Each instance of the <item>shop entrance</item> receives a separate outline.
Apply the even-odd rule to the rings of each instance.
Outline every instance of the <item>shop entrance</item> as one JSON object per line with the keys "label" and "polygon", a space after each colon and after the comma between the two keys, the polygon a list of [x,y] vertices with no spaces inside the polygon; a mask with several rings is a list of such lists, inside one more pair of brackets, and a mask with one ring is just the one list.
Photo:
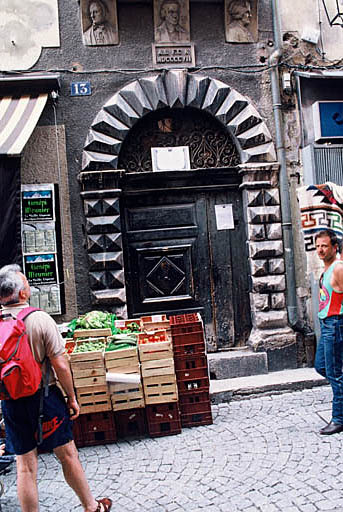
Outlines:
{"label": "shop entrance", "polygon": [[[137,123],[125,139],[119,158],[120,167],[126,170],[122,183],[121,216],[122,226],[125,275],[128,314],[133,317],[161,313],[173,314],[200,311],[204,321],[208,347],[217,350],[244,345],[250,333],[250,314],[248,288],[248,274],[244,224],[237,166],[239,160],[235,146],[224,127],[209,114],[190,108],[178,109],[162,109],[146,116]],[[152,171],[151,147],[172,147],[187,146],[189,150],[191,170],[187,171],[170,171],[156,172]]]}
{"label": "shop entrance", "polygon": [[[163,177],[148,173],[144,175],[127,175],[123,187],[122,208],[121,212],[127,301],[129,317],[163,313],[172,314],[200,311],[204,321],[208,346],[218,350],[245,344],[250,332],[250,317],[247,263],[244,224],[240,194],[237,186],[231,183],[234,173],[222,168],[184,173],[168,173]],[[229,229],[221,223],[220,216],[223,212],[226,219],[233,219]],[[168,190],[163,190],[164,181],[168,180]],[[223,183],[224,176],[227,182]]]}

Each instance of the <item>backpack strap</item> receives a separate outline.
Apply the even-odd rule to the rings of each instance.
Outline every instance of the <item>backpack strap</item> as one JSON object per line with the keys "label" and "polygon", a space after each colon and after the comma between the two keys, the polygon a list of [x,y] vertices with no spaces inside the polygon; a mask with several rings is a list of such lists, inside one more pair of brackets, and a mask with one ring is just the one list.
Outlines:
{"label": "backpack strap", "polygon": [[[42,364],[46,361],[46,366],[45,383],[42,378],[40,394],[39,409],[38,426],[37,433],[38,434],[37,445],[42,444],[43,440],[43,435],[42,426],[44,414],[43,408],[44,406],[44,397],[47,397],[49,392],[49,380],[51,366],[49,358],[45,357]],[[17,316],[17,318],[23,321],[32,313],[36,311],[41,311],[39,308],[27,307],[22,309]]]}
{"label": "backpack strap", "polygon": [[28,306],[28,307],[23,308],[18,314],[16,318],[21,320],[25,320],[26,317],[32,313],[36,311],[42,311],[38,308],[36,308]]}

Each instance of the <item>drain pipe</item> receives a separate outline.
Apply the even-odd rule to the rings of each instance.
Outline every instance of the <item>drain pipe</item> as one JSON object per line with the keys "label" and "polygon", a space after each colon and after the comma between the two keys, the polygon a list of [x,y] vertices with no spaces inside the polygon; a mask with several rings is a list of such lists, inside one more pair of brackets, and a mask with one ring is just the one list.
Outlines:
{"label": "drain pipe", "polygon": [[297,307],[296,286],[294,256],[294,248],[292,228],[291,205],[290,200],[285,148],[283,132],[283,122],[281,108],[281,97],[279,83],[279,74],[278,63],[282,53],[282,43],[280,21],[277,3],[278,0],[271,0],[275,49],[269,58],[271,83],[271,88],[273,104],[273,109],[276,131],[276,142],[277,156],[280,167],[279,179],[281,212],[282,216],[282,227],[284,246],[284,252],[286,272],[287,300],[288,320],[291,327],[295,327],[297,323]]}

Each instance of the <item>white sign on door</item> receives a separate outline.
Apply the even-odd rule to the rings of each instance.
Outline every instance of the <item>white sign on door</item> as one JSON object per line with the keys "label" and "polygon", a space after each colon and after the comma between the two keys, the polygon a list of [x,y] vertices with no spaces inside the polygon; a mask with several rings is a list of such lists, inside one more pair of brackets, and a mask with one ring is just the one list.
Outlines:
{"label": "white sign on door", "polygon": [[232,204],[225,204],[221,205],[215,205],[215,212],[216,218],[217,230],[223,230],[234,229],[234,225],[233,214]]}

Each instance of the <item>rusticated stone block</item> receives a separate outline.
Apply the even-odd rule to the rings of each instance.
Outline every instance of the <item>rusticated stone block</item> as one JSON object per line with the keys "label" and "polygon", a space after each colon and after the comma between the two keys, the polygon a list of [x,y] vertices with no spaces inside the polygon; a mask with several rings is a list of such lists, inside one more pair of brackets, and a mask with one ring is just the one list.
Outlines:
{"label": "rusticated stone block", "polygon": [[248,232],[249,240],[257,241],[260,240],[266,240],[266,234],[265,225],[263,224],[258,224],[256,225],[252,224],[248,224]]}
{"label": "rusticated stone block", "polygon": [[106,216],[88,217],[86,221],[86,230],[88,234],[121,232],[120,216],[118,215],[116,216]]}
{"label": "rusticated stone block", "polygon": [[279,206],[261,206],[257,207],[249,207],[248,212],[248,222],[253,224],[270,223],[280,222],[281,217],[280,208]]}
{"label": "rusticated stone block", "polygon": [[256,327],[260,329],[270,329],[284,327],[287,325],[287,311],[269,311],[267,312],[262,312],[256,313],[255,317]]}
{"label": "rusticated stone block", "polygon": [[274,223],[266,226],[266,230],[267,238],[270,240],[278,240],[282,239],[282,228],[281,223]]}
{"label": "rusticated stone block", "polygon": [[269,302],[269,294],[265,294],[251,293],[250,296],[250,300],[251,310],[256,311],[267,311],[270,309]]}
{"label": "rusticated stone block", "polygon": [[269,293],[281,291],[285,290],[285,275],[276,275],[274,276],[269,276],[263,277],[253,278],[253,291],[260,293]]}
{"label": "rusticated stone block", "polygon": [[269,189],[264,191],[264,203],[266,206],[270,206],[279,205],[280,203],[279,194],[279,190],[275,188],[276,189]]}
{"label": "rusticated stone block", "polygon": [[99,270],[111,270],[116,269],[121,270],[123,267],[123,252],[106,252],[104,253],[92,253],[88,254],[90,270],[94,271]]}
{"label": "rusticated stone block", "polygon": [[285,294],[283,293],[274,293],[270,295],[271,304],[271,308],[274,309],[284,309],[286,306]]}
{"label": "rusticated stone block", "polygon": [[264,276],[268,274],[268,260],[254,260],[250,259],[251,274],[256,277],[260,276]]}
{"label": "rusticated stone block", "polygon": [[255,207],[262,206],[264,205],[264,201],[263,190],[247,190],[246,192],[246,196],[245,196],[248,208],[249,207]]}
{"label": "rusticated stone block", "polygon": [[122,305],[126,304],[126,297],[125,288],[119,289],[110,289],[91,291],[92,300],[93,304],[97,304],[101,305],[103,304],[118,305]]}
{"label": "rusticated stone block", "polygon": [[283,255],[283,246],[282,241],[271,241],[267,241],[253,242],[249,244],[250,257],[253,259],[262,259],[270,257],[277,257]]}
{"label": "rusticated stone block", "polygon": [[285,272],[285,268],[284,259],[282,258],[276,258],[274,259],[269,259],[268,261],[269,269],[269,273],[272,274],[282,274]]}

